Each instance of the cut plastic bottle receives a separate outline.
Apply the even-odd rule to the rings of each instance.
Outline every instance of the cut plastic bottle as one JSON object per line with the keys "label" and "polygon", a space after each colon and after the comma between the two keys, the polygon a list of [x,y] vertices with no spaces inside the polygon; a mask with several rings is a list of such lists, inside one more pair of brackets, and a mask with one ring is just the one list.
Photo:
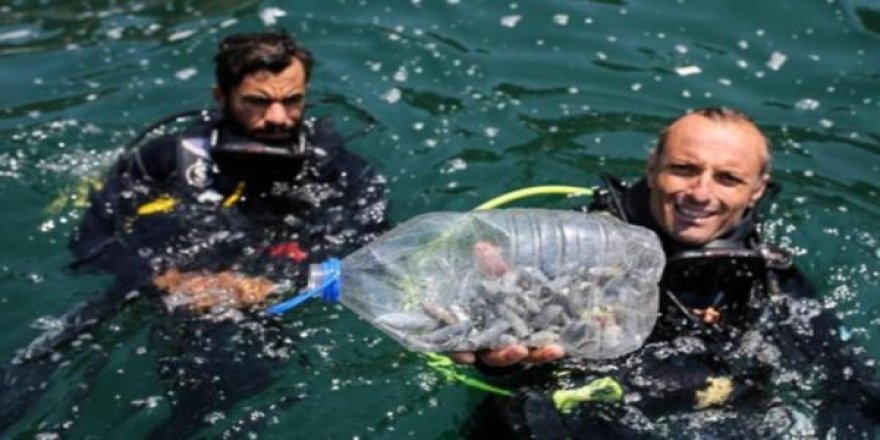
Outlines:
{"label": "cut plastic bottle", "polygon": [[310,298],[319,297],[341,303],[411,350],[435,352],[468,351],[500,348],[517,342],[536,347],[553,343],[563,345],[568,355],[598,360],[616,357],[640,348],[651,331],[657,318],[659,280],[666,260],[660,242],[654,233],[603,214],[537,209],[508,209],[459,213],[443,212],[421,215],[404,222],[369,245],[343,259],[311,266],[307,292],[267,310],[271,313],[282,313]]}

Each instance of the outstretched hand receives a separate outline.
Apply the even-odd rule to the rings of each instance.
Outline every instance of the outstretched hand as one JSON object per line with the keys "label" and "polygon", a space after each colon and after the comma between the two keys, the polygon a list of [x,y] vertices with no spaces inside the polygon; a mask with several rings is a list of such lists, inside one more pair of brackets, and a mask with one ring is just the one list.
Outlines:
{"label": "outstretched hand", "polygon": [[457,352],[450,354],[450,358],[454,361],[461,364],[474,364],[478,358],[483,364],[493,367],[502,367],[509,366],[521,363],[530,364],[540,364],[554,361],[560,359],[565,355],[565,351],[563,347],[554,344],[538,347],[534,347],[530,348],[520,344],[510,345],[510,346],[495,350],[489,350],[478,352]]}
{"label": "outstretched hand", "polygon": [[186,306],[190,311],[203,312],[217,306],[236,308],[245,308],[263,302],[276,286],[273,282],[263,277],[251,277],[227,271],[215,273],[207,272],[181,272],[176,269],[171,269],[153,278],[154,285],[166,292],[165,303],[172,309],[179,306]]}
{"label": "outstretched hand", "polygon": [[[466,364],[473,364],[478,359],[486,365],[493,367],[504,367],[521,363],[532,364],[538,364],[555,361],[561,358],[566,354],[562,346],[554,344],[530,348],[521,344],[514,344],[503,348],[476,352],[456,352],[451,354],[450,358],[457,363]],[[498,278],[503,276],[511,270],[510,266],[505,260],[498,247],[488,241],[478,241],[473,248],[473,256],[476,267],[482,275],[491,278]]]}

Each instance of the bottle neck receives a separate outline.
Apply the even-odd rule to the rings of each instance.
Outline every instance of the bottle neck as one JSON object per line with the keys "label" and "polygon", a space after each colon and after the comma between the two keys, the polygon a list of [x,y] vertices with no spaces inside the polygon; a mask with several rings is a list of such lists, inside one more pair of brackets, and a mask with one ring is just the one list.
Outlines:
{"label": "bottle neck", "polygon": [[311,264],[309,267],[309,275],[306,287],[307,291],[319,290],[321,294],[315,295],[331,302],[338,302],[340,294],[341,274],[341,260],[332,258],[318,264]]}
{"label": "bottle neck", "polygon": [[266,311],[270,314],[280,314],[296,307],[308,300],[319,297],[330,302],[339,302],[340,298],[341,280],[341,263],[339,259],[332,258],[320,264],[311,264],[309,267],[309,274],[306,289],[294,297],[268,308]]}
{"label": "bottle neck", "polygon": [[324,263],[314,263],[309,265],[308,270],[308,277],[307,282],[305,286],[305,290],[312,290],[321,286],[327,281],[326,278],[328,275],[328,271],[324,267]]}

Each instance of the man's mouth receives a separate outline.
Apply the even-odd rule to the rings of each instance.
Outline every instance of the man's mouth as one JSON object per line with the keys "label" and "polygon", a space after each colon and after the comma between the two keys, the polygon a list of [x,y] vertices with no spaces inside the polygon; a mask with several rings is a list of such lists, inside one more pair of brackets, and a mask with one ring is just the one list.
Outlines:
{"label": "man's mouth", "polygon": [[283,132],[261,132],[255,133],[252,137],[259,141],[266,142],[272,144],[289,142],[292,137],[292,132],[288,131]]}
{"label": "man's mouth", "polygon": [[279,130],[277,131],[262,131],[257,133],[257,137],[268,139],[285,139],[291,137],[292,131],[290,130]]}
{"label": "man's mouth", "polygon": [[709,209],[702,207],[697,207],[679,204],[675,204],[674,209],[676,214],[679,219],[692,223],[698,223],[716,214],[716,210]]}

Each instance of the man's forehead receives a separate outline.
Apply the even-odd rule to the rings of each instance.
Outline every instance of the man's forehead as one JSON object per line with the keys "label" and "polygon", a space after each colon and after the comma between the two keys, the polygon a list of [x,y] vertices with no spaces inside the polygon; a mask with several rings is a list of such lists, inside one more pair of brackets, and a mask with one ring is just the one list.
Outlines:
{"label": "man's forehead", "polygon": [[670,160],[678,160],[704,162],[709,161],[720,167],[743,174],[756,175],[766,172],[769,161],[769,153],[765,137],[753,124],[746,120],[726,119],[712,119],[697,115],[686,115],[669,127],[660,159],[665,161]]}
{"label": "man's forehead", "polygon": [[764,160],[769,156],[768,141],[758,127],[748,120],[728,118],[722,119],[710,118],[697,114],[688,114],[675,121],[669,128],[667,136],[667,142],[674,143],[679,140],[715,137],[720,141],[736,141],[741,146],[757,151]]}
{"label": "man's forehead", "polygon": [[244,77],[236,89],[241,94],[279,94],[288,95],[298,93],[303,93],[307,87],[304,71],[301,63],[297,61],[298,65],[291,65],[279,72],[275,72],[265,69],[256,71]]}

